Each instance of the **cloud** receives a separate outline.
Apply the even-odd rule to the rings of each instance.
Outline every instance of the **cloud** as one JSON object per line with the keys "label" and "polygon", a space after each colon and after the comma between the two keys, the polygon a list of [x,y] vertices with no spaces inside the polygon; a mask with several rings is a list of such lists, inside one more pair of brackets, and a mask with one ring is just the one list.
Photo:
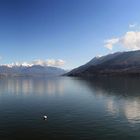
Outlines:
{"label": "cloud", "polygon": [[123,47],[128,50],[139,50],[140,48],[140,32],[136,31],[129,31],[125,33],[124,36],[117,38],[110,39],[106,41],[105,42],[105,47],[111,50],[112,50],[115,45],[119,44]]}
{"label": "cloud", "polygon": [[130,31],[129,33],[128,31],[120,41],[123,45],[124,47],[130,50],[139,50],[140,48],[140,32],[138,32]]}
{"label": "cloud", "polygon": [[137,23],[132,23],[134,24],[129,24],[129,28],[135,28],[137,25]]}
{"label": "cloud", "polygon": [[106,40],[105,43],[105,47],[111,50],[113,49],[113,46],[119,42],[119,38],[111,38],[113,39]]}
{"label": "cloud", "polygon": [[55,67],[59,66],[63,66],[65,63],[65,61],[60,59],[56,60],[52,59],[47,59],[49,60],[36,60],[31,62],[31,64],[36,65],[49,66],[57,66]]}
{"label": "cloud", "polygon": [[17,62],[9,64],[5,64],[5,65],[10,67],[17,66],[31,66],[36,65],[45,66],[60,67],[64,65],[65,63],[65,61],[60,59],[54,60],[56,59],[51,59],[43,60],[37,59],[39,60],[36,60],[28,62]]}

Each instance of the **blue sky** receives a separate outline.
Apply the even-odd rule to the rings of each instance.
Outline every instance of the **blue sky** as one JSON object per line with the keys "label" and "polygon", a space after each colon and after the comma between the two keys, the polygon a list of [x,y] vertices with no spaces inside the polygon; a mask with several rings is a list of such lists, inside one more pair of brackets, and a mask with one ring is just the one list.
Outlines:
{"label": "blue sky", "polygon": [[[26,62],[41,59],[41,60],[52,59],[56,60],[59,59],[63,60],[67,63],[62,68],[71,69],[81,65],[85,63],[94,57],[98,55],[102,55],[118,51],[130,50],[139,49],[138,44],[140,40],[139,26],[140,20],[140,7],[139,9],[140,1],[138,0],[0,0],[0,54],[1,58],[0,63],[2,64],[16,62]],[[136,37],[136,43],[130,40]],[[132,47],[136,44],[135,48]]]}

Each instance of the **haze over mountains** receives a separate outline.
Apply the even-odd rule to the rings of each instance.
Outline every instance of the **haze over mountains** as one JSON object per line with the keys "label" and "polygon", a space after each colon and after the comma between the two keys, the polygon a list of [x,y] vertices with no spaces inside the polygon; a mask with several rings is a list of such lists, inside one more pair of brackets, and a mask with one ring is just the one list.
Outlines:
{"label": "haze over mountains", "polygon": [[49,66],[37,65],[26,66],[22,65],[1,65],[0,68],[0,76],[2,77],[9,76],[13,76],[11,77],[16,76],[46,76],[44,77],[48,76],[46,77],[54,76],[58,76],[63,74],[67,72],[66,71],[60,68],[56,67]]}
{"label": "haze over mountains", "polygon": [[81,66],[75,69],[74,69],[66,74],[66,75],[71,76],[82,76],[87,77],[92,76],[115,75],[140,75],[140,50],[136,51],[122,52],[119,52],[107,55],[100,57],[96,57],[94,58],[90,61],[84,65]]}

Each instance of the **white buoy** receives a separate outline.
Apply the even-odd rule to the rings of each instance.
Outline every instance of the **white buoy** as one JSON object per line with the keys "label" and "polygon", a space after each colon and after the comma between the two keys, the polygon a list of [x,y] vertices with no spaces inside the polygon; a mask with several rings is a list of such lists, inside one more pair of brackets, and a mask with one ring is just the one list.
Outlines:
{"label": "white buoy", "polygon": [[45,115],[43,116],[44,120],[47,120],[48,117]]}

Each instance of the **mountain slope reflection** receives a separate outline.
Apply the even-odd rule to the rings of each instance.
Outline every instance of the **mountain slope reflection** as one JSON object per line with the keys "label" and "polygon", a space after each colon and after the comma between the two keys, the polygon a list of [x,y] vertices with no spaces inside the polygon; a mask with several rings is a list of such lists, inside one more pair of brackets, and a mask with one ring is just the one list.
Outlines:
{"label": "mountain slope reflection", "polygon": [[96,95],[97,100],[101,99],[103,104],[104,104],[106,111],[110,114],[116,116],[114,117],[121,116],[125,116],[126,119],[131,123],[140,123],[140,85],[139,87],[140,79],[138,78],[127,77],[123,78],[119,77],[120,78],[113,78],[101,77],[103,78],[87,79],[82,79],[82,84],[88,86],[95,97]]}

